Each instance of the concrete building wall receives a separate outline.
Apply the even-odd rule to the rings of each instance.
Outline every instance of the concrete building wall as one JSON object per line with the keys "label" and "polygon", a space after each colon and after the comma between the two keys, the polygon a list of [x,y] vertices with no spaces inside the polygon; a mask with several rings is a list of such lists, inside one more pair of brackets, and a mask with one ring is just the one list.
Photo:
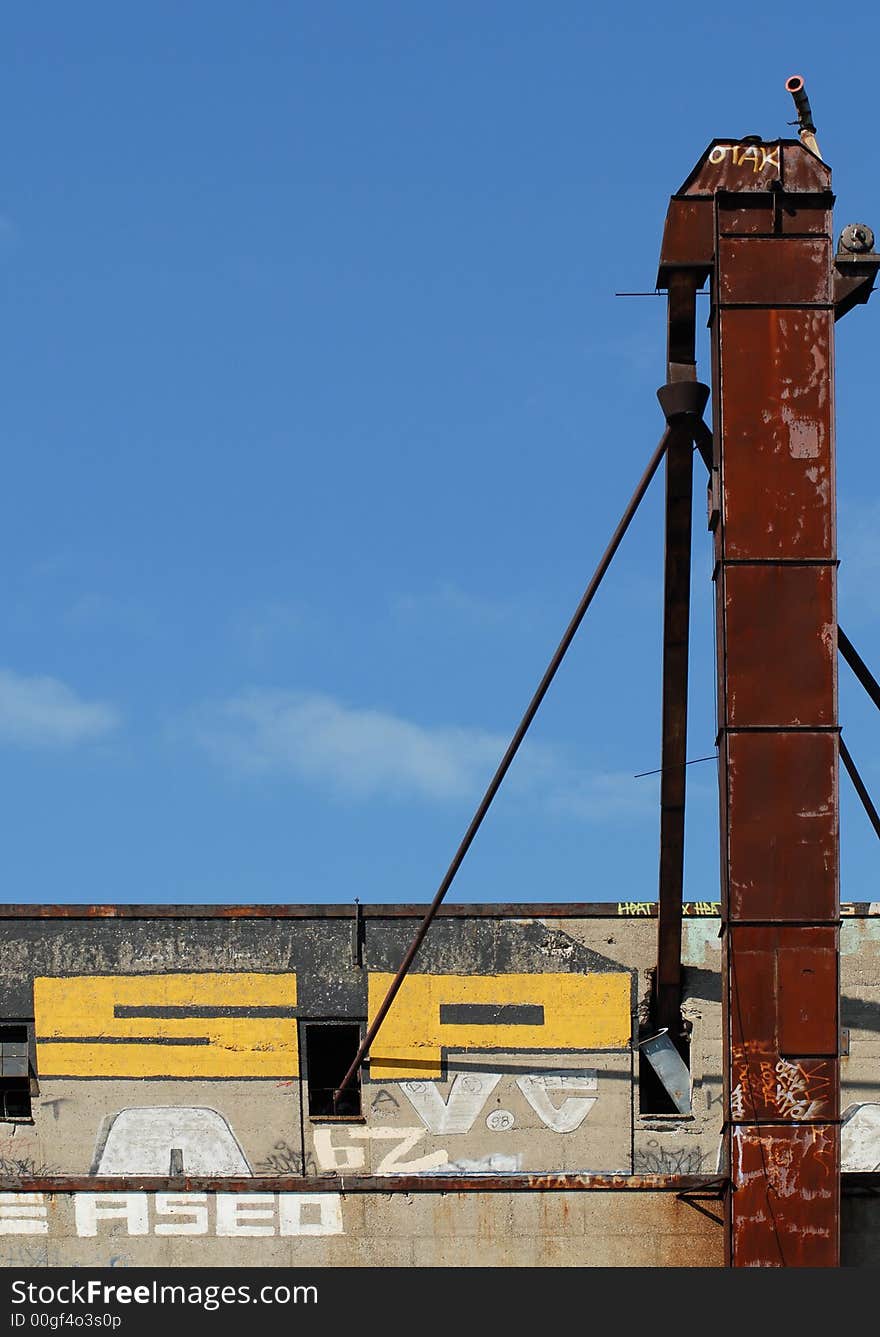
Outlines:
{"label": "concrete building wall", "polygon": [[91,1194],[27,1195],[27,1217],[14,1215],[25,1210],[18,1202],[0,1199],[0,1221],[26,1226],[29,1232],[1,1237],[6,1266],[262,1266],[723,1266],[723,1231],[718,1203],[710,1203],[710,1215],[668,1193],[610,1192],[496,1192],[484,1193],[290,1194]]}

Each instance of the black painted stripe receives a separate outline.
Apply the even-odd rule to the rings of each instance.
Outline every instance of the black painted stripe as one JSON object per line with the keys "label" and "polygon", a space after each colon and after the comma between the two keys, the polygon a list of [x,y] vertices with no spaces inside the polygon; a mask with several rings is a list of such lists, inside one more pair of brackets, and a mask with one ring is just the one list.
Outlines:
{"label": "black painted stripe", "polygon": [[200,1046],[212,1044],[211,1038],[205,1036],[191,1037],[140,1036],[84,1036],[62,1037],[37,1037],[37,1044],[43,1045],[52,1044],[90,1044],[95,1045],[116,1044]]}
{"label": "black painted stripe", "polygon": [[219,1006],[197,1005],[114,1005],[114,1017],[118,1019],[223,1019],[232,1018],[251,1019],[274,1018],[296,1018],[296,1009],[288,1006]]}
{"label": "black painted stripe", "polygon": [[542,1005],[511,1004],[440,1004],[440,1023],[452,1025],[544,1025],[544,1009]]}

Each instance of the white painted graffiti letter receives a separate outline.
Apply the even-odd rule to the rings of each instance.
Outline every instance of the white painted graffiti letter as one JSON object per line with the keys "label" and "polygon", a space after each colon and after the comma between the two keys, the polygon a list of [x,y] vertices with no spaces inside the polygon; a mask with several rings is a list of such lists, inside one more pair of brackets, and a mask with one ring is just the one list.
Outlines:
{"label": "white painted graffiti letter", "polygon": [[737,1083],[731,1093],[731,1117],[736,1120],[741,1120],[745,1118],[745,1095],[742,1083]]}
{"label": "white painted graffiti letter", "polygon": [[335,1130],[331,1127],[320,1127],[314,1129],[313,1140],[316,1159],[320,1170],[363,1169],[366,1163],[366,1150],[363,1146],[337,1145],[333,1141]]}
{"label": "white painted graffiti letter", "polygon": [[[212,1108],[181,1107],[143,1107],[124,1109],[114,1117],[98,1139],[93,1174],[107,1176],[129,1174],[166,1176],[170,1173],[221,1176],[251,1176],[251,1169],[226,1119]],[[172,1167],[172,1153],[177,1163]]]}
{"label": "white painted graffiti letter", "polygon": [[155,1203],[157,1216],[167,1216],[175,1219],[171,1222],[157,1222],[154,1228],[154,1234],[158,1236],[177,1236],[206,1235],[208,1231],[207,1194],[185,1193],[179,1194],[157,1193]]}
{"label": "white painted graffiti letter", "polygon": [[548,1127],[559,1133],[569,1133],[577,1130],[584,1121],[597,1100],[598,1096],[569,1095],[558,1108],[549,1097],[550,1092],[575,1092],[594,1091],[598,1089],[596,1070],[592,1069],[579,1074],[532,1074],[517,1078],[517,1084],[531,1107]]}
{"label": "white painted graffiti letter", "polygon": [[340,1195],[327,1193],[316,1194],[282,1193],[279,1197],[279,1232],[282,1236],[333,1235],[343,1233],[343,1224]]}
{"label": "white painted graffiti letter", "polygon": [[147,1195],[143,1193],[77,1193],[74,1197],[75,1221],[78,1237],[97,1236],[99,1221],[124,1220],[127,1234],[131,1236],[148,1235],[149,1225]]}
{"label": "white painted graffiti letter", "polygon": [[275,1234],[275,1199],[273,1194],[225,1194],[216,1194],[216,1236],[237,1237],[271,1236]]}
{"label": "white painted graffiti letter", "polygon": [[23,1234],[29,1235],[48,1234],[47,1208],[43,1204],[43,1194],[25,1193],[0,1193],[0,1235]]}
{"label": "white painted graffiti letter", "polygon": [[429,1131],[435,1134],[462,1134],[470,1130],[488,1098],[501,1079],[501,1074],[483,1073],[478,1075],[458,1073],[455,1077],[445,1100],[435,1083],[412,1081],[400,1082],[400,1088]]}
{"label": "white painted graffiti letter", "polygon": [[381,1175],[397,1173],[415,1173],[435,1169],[446,1164],[448,1160],[448,1154],[444,1149],[413,1160],[406,1161],[401,1158],[415,1146],[425,1135],[424,1129],[374,1129],[374,1136],[383,1137],[395,1136],[404,1139],[381,1159],[376,1167],[376,1174]]}
{"label": "white painted graffiti letter", "polygon": [[[417,1173],[447,1164],[448,1154],[444,1149],[413,1160],[405,1161],[400,1158],[412,1150],[425,1135],[424,1128],[349,1128],[344,1131],[349,1138],[368,1142],[394,1141],[395,1145],[379,1161],[375,1169],[376,1176],[394,1173]],[[363,1169],[366,1163],[366,1148],[347,1145],[334,1145],[334,1128],[316,1128],[314,1134],[314,1148],[320,1170]]]}

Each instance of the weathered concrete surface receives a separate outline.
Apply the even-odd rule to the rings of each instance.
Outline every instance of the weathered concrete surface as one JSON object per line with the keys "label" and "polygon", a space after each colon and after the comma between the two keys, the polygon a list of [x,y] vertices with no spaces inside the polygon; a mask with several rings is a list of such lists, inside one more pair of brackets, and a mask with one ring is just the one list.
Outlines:
{"label": "weathered concrete surface", "polygon": [[[176,1195],[173,1202],[152,1194],[56,1195],[29,1204],[30,1214],[15,1221],[30,1233],[0,1234],[0,1264],[5,1266],[140,1265],[187,1267],[220,1266],[652,1266],[723,1266],[723,1232],[718,1201],[701,1201],[700,1210],[668,1193],[563,1192],[329,1195]],[[19,1207],[0,1200],[0,1210],[10,1214],[0,1227],[9,1227]]]}
{"label": "weathered concrete surface", "polygon": [[[0,1124],[0,1165],[12,1161],[34,1176],[53,1174],[170,1174],[170,1149],[182,1152],[180,1174],[253,1174],[302,1173],[299,1082],[228,1081],[198,1084],[198,1095],[194,1095],[195,1082],[95,1080],[80,1083],[57,1079],[40,1081],[40,1096],[34,1099],[34,1123]],[[151,1147],[143,1126],[146,1119],[156,1127],[156,1140]]]}

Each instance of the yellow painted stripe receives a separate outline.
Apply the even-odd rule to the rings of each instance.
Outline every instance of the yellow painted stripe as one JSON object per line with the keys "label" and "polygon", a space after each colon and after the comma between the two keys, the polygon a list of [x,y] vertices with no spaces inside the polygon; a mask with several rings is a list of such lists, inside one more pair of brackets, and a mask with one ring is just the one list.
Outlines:
{"label": "yellow painted stripe", "polygon": [[[574,1051],[628,1048],[631,1033],[630,976],[627,972],[596,972],[588,974],[407,975],[376,1038],[370,1061],[370,1077],[375,1080],[442,1077],[442,1050],[520,1050]],[[542,1005],[544,1012],[544,1024],[449,1024],[440,1022],[440,1006],[452,1004]],[[391,974],[369,974],[369,1019],[375,1017],[393,979]]]}
{"label": "yellow painted stripe", "polygon": [[[296,974],[212,973],[173,974],[54,977],[38,977],[34,983],[38,1073],[42,1076],[101,1077],[285,1077],[298,1075],[297,1023],[294,1018],[273,1017],[163,1018],[115,1018],[115,1006],[225,1008],[294,1007],[296,1003]],[[105,1037],[117,1043],[39,1043],[52,1037]],[[149,1043],[151,1040],[191,1038],[209,1042],[191,1045]],[[118,1043],[130,1037],[141,1043]]]}

